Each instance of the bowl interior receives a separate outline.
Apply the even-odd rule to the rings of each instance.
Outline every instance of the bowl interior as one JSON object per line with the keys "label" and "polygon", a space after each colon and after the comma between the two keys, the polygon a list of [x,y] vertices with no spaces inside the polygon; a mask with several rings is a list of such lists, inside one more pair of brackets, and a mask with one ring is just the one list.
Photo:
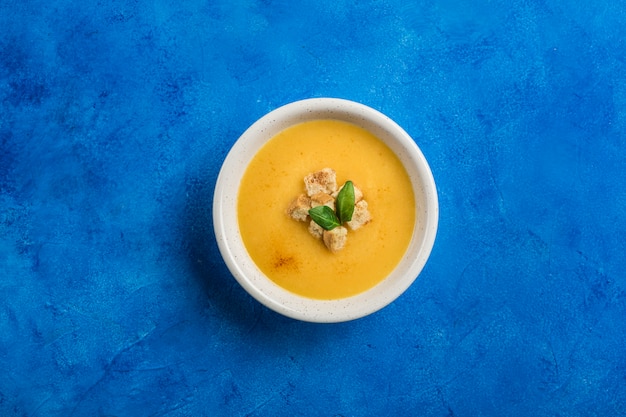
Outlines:
{"label": "bowl interior", "polygon": [[[285,105],[265,115],[244,132],[229,152],[220,171],[216,185],[213,207],[214,227],[219,249],[230,271],[244,289],[264,305],[284,315],[300,320],[316,322],[335,322],[351,320],[370,314],[389,304],[405,291],[419,275],[429,256],[435,239],[438,221],[438,200],[433,176],[423,155],[411,137],[393,121],[381,113],[362,104],[340,99],[321,98],[304,100]],[[320,119],[333,119],[352,123],[369,131],[385,143],[400,159],[410,178],[415,196],[416,218],[412,239],[402,260],[387,278],[369,290],[351,297],[333,300],[320,300],[303,297],[290,292],[277,285],[260,270],[248,254],[240,235],[237,216],[237,204],[238,188],[247,166],[256,153],[267,141],[286,128],[307,121]]]}

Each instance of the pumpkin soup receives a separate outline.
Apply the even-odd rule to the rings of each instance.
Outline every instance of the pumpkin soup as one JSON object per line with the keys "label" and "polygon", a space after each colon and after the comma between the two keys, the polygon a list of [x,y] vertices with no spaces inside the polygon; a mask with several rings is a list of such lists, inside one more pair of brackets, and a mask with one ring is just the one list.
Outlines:
{"label": "pumpkin soup", "polygon": [[[306,297],[318,299],[334,299],[348,297],[370,289],[385,278],[402,258],[409,244],[415,221],[415,202],[410,180],[400,161],[384,143],[367,131],[350,123],[334,120],[316,120],[299,124],[286,129],[267,142],[252,159],[241,181],[238,198],[238,222],[244,244],[251,257],[262,272],[283,288]],[[294,198],[303,192],[303,178],[323,167],[333,167],[339,185],[353,179],[366,196],[372,219],[367,226],[351,232],[344,248],[337,252],[330,251],[318,240],[312,239],[305,223],[294,221],[284,210]]]}

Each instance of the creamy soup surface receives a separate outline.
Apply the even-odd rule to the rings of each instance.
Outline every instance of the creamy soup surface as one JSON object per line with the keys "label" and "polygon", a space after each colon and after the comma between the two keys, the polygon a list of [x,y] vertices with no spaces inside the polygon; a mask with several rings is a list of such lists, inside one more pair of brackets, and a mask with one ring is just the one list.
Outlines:
{"label": "creamy soup surface", "polygon": [[[415,202],[410,180],[400,161],[384,143],[367,131],[350,123],[333,120],[316,120],[295,125],[281,132],[265,144],[250,163],[241,181],[238,198],[238,221],[244,244],[254,262],[269,278],[282,287],[296,294],[315,299],[334,299],[348,297],[368,290],[383,280],[400,261],[408,247],[415,221]],[[370,223],[355,231],[349,230],[347,244],[340,252],[333,253],[307,232],[308,222],[296,222],[285,213],[292,199],[305,192],[303,178],[308,174],[326,167],[336,170],[338,187],[349,179],[362,190],[373,219]]]}

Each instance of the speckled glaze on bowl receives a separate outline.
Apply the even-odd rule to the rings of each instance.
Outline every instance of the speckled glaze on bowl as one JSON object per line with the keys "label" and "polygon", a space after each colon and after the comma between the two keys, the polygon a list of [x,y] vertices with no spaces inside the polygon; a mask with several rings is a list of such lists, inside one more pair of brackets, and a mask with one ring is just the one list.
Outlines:
{"label": "speckled glaze on bowl", "polygon": [[[435,183],[427,161],[413,140],[399,125],[383,114],[365,105],[348,100],[331,98],[315,98],[290,103],[266,114],[245,131],[232,147],[223,164],[217,179],[213,204],[214,229],[219,249],[227,266],[240,285],[259,302],[271,309],[286,316],[304,321],[329,323],[352,320],[371,314],[386,306],[402,294],[414,281],[422,270],[431,252],[437,232],[439,209]],[[351,297],[332,300],[320,300],[308,298],[292,293],[277,285],[262,272],[250,257],[243,243],[239,229],[237,215],[238,188],[248,164],[262,146],[279,132],[298,123],[321,119],[333,119],[352,123],[371,132],[381,140],[400,158],[411,180],[415,196],[416,220],[411,241],[403,259],[383,281],[369,290]]]}

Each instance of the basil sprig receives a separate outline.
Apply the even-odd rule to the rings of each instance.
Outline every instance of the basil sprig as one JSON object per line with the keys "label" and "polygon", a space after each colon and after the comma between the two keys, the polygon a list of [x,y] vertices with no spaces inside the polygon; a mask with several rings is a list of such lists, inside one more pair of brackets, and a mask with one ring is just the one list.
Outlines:
{"label": "basil sprig", "polygon": [[324,229],[329,231],[333,229],[341,224],[339,220],[332,209],[328,206],[322,205],[310,209],[309,212],[310,217],[320,226]]}
{"label": "basil sprig", "polygon": [[311,208],[308,212],[313,221],[314,221],[322,228],[329,231],[352,219],[355,205],[355,196],[353,183],[351,181],[347,181],[337,195],[336,204],[336,213],[329,207],[324,205]]}
{"label": "basil sprig", "polygon": [[355,195],[353,183],[351,181],[347,181],[342,188],[338,194],[336,203],[337,209],[337,215],[339,219],[340,223],[351,221],[355,206]]}

